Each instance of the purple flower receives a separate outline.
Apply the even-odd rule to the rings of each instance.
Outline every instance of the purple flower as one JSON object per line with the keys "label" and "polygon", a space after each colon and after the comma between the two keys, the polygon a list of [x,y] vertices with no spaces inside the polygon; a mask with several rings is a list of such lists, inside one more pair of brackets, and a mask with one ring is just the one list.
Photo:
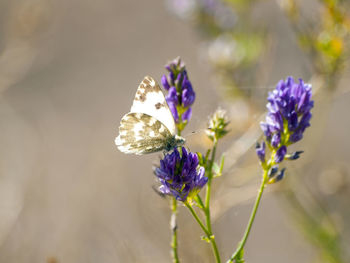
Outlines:
{"label": "purple flower", "polygon": [[[304,132],[305,128],[311,125],[309,123],[311,116],[310,111],[314,104],[314,103],[311,99],[312,94],[311,91],[311,85],[305,83],[300,78],[299,83],[295,83],[293,78],[289,77],[286,81],[281,80],[277,85],[275,90],[269,93],[267,107],[269,112],[266,118],[266,121],[263,125],[265,126],[263,130],[266,136],[266,131],[285,133],[285,128],[292,135],[301,131]],[[284,127],[286,123],[287,127]]]}
{"label": "purple flower", "polygon": [[166,75],[164,74],[161,79],[161,82],[163,86],[166,90],[169,90],[170,88],[170,86],[167,79]]}
{"label": "purple flower", "polygon": [[195,93],[193,90],[191,82],[188,80],[187,73],[186,74],[182,83],[182,103],[185,108],[189,107],[190,106],[194,103],[195,99]]}
{"label": "purple flower", "polygon": [[189,152],[183,147],[180,153],[176,148],[172,153],[166,155],[160,162],[160,166],[155,169],[155,174],[162,185],[159,187],[159,191],[164,194],[174,196],[178,200],[185,202],[189,198],[197,194],[201,189],[207,182],[208,178],[204,176],[205,170],[203,167],[199,166],[199,162],[197,154]]}
{"label": "purple flower", "polygon": [[261,144],[257,143],[256,146],[256,152],[261,162],[264,163],[265,161],[265,150],[266,146],[264,140]]}
{"label": "purple flower", "polygon": [[286,168],[283,168],[276,177],[276,182],[277,182],[283,179],[284,177],[285,172]]}
{"label": "purple flower", "polygon": [[188,108],[185,112],[185,113],[182,114],[182,121],[189,121],[191,119],[192,113],[192,108]]}
{"label": "purple flower", "polygon": [[168,64],[165,67],[169,73],[168,76],[164,75],[162,77],[162,84],[164,89],[168,91],[166,98],[167,101],[176,123],[187,123],[191,118],[192,113],[191,106],[195,100],[195,93],[193,89],[190,81],[184,64],[179,57]]}
{"label": "purple flower", "polygon": [[276,86],[275,90],[269,93],[267,100],[269,101],[266,106],[268,110],[265,122],[261,122],[261,128],[264,133],[267,142],[275,153],[275,162],[278,163],[284,160],[287,153],[287,146],[302,139],[305,129],[310,126],[310,120],[312,116],[310,111],[314,105],[314,101],[310,98],[312,97],[311,84],[305,84],[301,78],[297,83],[292,77],[288,77],[286,81],[281,80]]}
{"label": "purple flower", "polygon": [[278,175],[277,173],[278,169],[276,170],[275,171],[274,175],[269,177],[270,178],[268,182],[270,184],[276,183],[282,180],[283,179],[285,174],[286,168],[284,168],[278,172]]}
{"label": "purple flower", "polygon": [[293,153],[285,156],[286,159],[290,160],[294,160],[299,159],[300,155],[305,151],[297,151]]}
{"label": "purple flower", "polygon": [[176,104],[174,105],[178,105],[178,98],[176,88],[173,86],[169,88],[169,91],[167,95],[166,94],[166,99],[168,104],[171,103]]}
{"label": "purple flower", "polygon": [[276,166],[271,167],[269,171],[268,172],[268,177],[270,178],[274,177],[277,173],[279,168],[278,169],[278,165],[274,165]]}
{"label": "purple flower", "polygon": [[276,132],[272,137],[271,141],[271,145],[275,148],[277,148],[281,141],[281,134],[278,132]]}
{"label": "purple flower", "polygon": [[168,105],[171,112],[173,116],[175,123],[178,123],[179,121],[179,117],[177,109],[176,104],[169,102],[168,101]]}
{"label": "purple flower", "polygon": [[284,158],[287,153],[287,147],[284,145],[280,147],[277,151],[275,157],[275,162],[278,163],[282,162]]}

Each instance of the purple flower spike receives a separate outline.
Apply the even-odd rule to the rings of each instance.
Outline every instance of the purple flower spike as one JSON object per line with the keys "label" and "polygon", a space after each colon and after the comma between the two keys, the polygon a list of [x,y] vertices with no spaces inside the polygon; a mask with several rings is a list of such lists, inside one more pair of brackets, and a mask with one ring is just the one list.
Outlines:
{"label": "purple flower spike", "polygon": [[192,197],[198,193],[201,189],[207,183],[208,179],[205,175],[205,170],[203,167],[199,166],[199,162],[197,154],[189,152],[183,147],[181,153],[175,148],[173,152],[166,155],[160,162],[160,166],[155,169],[155,173],[161,185],[159,188],[160,192],[166,195],[170,195],[174,196],[177,200],[185,202],[187,199]]}
{"label": "purple flower spike", "polygon": [[262,130],[265,136],[265,140],[269,145],[272,151],[275,152],[275,162],[279,163],[283,161],[287,153],[287,146],[302,139],[305,129],[310,126],[310,120],[312,116],[311,112],[310,112],[314,105],[314,101],[312,101],[312,94],[311,85],[304,83],[301,79],[296,83],[292,77],[288,77],[286,81],[280,80],[273,91],[269,93],[267,106],[268,112],[265,121],[260,124]]}
{"label": "purple flower spike", "polygon": [[[162,80],[163,87],[168,91],[166,98],[176,123],[187,122],[191,119],[192,113],[191,107],[195,100],[195,93],[193,89],[190,81],[184,64],[179,57],[178,57],[165,66],[165,67],[169,73],[169,76],[163,75]],[[185,126],[178,126],[179,129],[181,129]],[[181,116],[178,116],[180,112]]]}

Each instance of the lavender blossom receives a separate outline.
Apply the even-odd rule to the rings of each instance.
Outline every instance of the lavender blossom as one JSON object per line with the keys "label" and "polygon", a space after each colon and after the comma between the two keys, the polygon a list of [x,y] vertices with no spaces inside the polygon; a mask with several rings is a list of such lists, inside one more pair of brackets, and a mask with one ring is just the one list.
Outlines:
{"label": "lavender blossom", "polygon": [[311,84],[305,84],[301,78],[297,84],[292,77],[288,77],[286,81],[281,80],[277,85],[274,91],[270,92],[268,96],[268,102],[267,106],[268,112],[265,122],[261,122],[261,128],[264,133],[266,141],[273,151],[274,159],[274,163],[280,163],[286,158],[293,159],[297,159],[300,153],[290,158],[287,154],[287,147],[303,138],[303,134],[306,128],[310,126],[310,120],[312,115],[310,111],[314,107],[314,102],[312,99]]}
{"label": "lavender blossom", "polygon": [[181,123],[185,125],[191,119],[192,113],[191,105],[195,102],[195,93],[193,89],[186,70],[184,64],[179,57],[174,60],[165,66],[165,67],[169,73],[168,76],[163,74],[161,81],[164,89],[168,91],[166,98],[167,102],[172,113],[175,121],[178,125],[178,127],[181,131],[184,127]]}
{"label": "lavender blossom", "polygon": [[203,167],[199,166],[199,162],[197,154],[189,152],[183,147],[181,153],[176,149],[171,153],[166,155],[160,162],[160,167],[155,169],[155,173],[158,179],[162,185],[160,186],[159,191],[164,194],[174,196],[177,200],[185,202],[189,198],[197,194],[201,189],[207,182],[208,178],[204,176],[205,170]]}

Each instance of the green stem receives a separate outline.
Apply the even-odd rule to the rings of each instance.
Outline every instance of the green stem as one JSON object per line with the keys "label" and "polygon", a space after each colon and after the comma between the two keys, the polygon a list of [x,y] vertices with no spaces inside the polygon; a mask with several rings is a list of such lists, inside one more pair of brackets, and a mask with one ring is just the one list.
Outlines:
{"label": "green stem", "polygon": [[171,245],[172,251],[173,263],[179,263],[179,261],[177,249],[177,224],[176,220],[177,210],[177,201],[175,197],[172,198],[171,209],[172,212],[170,224],[172,234],[172,238]]}
{"label": "green stem", "polygon": [[215,238],[212,234],[204,225],[190,204],[186,202],[185,204],[186,206],[190,211],[193,216],[204,232],[207,238],[210,242],[212,246],[216,260],[217,263],[221,263],[221,261],[218,249],[216,243]]}
{"label": "green stem", "polygon": [[264,169],[264,172],[261,185],[255,202],[250,218],[248,223],[243,237],[238,246],[236,250],[232,255],[230,259],[226,262],[228,263],[232,263],[240,253],[244,247],[245,245],[251,230],[256,214],[265,186],[266,183],[268,178],[267,173],[268,175],[268,169]]}
{"label": "green stem", "polygon": [[[177,231],[178,227],[177,226],[177,201],[175,197],[173,197],[171,201],[171,216],[170,225],[172,237],[171,238],[171,243],[172,253],[173,263],[179,263],[180,261],[178,255],[178,250]],[[181,135],[181,131],[182,130],[178,129],[177,133],[180,137]]]}
{"label": "green stem", "polygon": [[210,206],[211,189],[211,185],[213,177],[212,169],[215,158],[216,153],[217,141],[215,137],[214,139],[214,143],[212,151],[211,158],[208,170],[207,169],[208,175],[208,179],[206,193],[205,206],[204,210],[206,219],[206,224],[208,229],[211,234],[212,232],[211,225]]}

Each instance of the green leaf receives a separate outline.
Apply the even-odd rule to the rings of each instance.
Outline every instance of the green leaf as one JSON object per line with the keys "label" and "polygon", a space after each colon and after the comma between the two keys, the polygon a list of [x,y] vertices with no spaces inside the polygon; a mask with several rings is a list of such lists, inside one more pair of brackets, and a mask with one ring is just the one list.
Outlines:
{"label": "green leaf", "polygon": [[218,177],[222,176],[222,173],[224,165],[224,156],[223,154],[220,161],[220,165],[216,164],[218,163],[213,163],[213,167],[214,177]]}
{"label": "green leaf", "polygon": [[202,153],[198,152],[197,151],[198,161],[199,159],[199,164],[200,166],[204,166],[204,161]]}
{"label": "green leaf", "polygon": [[208,162],[210,153],[211,151],[209,148],[206,154],[204,160],[204,162],[203,167],[204,165],[206,172],[208,170],[209,164]]}
{"label": "green leaf", "polygon": [[197,194],[194,198],[195,202],[196,201],[195,205],[201,209],[204,210],[205,207],[204,206],[201,200],[199,195]]}
{"label": "green leaf", "polygon": [[220,169],[219,172],[221,176],[222,174],[222,173],[224,165],[225,156],[223,155],[221,156],[220,165]]}
{"label": "green leaf", "polygon": [[214,173],[214,177],[221,176],[219,175],[220,171],[220,168],[218,164],[214,162],[212,168]]}

